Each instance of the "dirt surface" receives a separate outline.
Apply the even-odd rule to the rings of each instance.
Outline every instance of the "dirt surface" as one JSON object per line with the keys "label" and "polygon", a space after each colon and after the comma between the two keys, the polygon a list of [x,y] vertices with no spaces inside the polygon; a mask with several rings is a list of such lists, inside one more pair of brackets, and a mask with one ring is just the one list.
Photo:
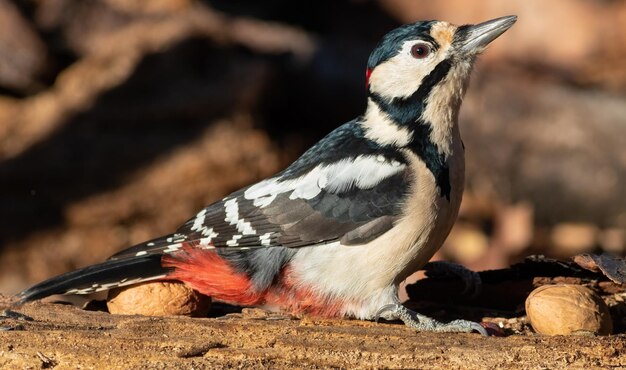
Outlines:
{"label": "dirt surface", "polygon": [[440,19],[461,23],[482,21],[508,14],[518,14],[519,22],[480,57],[459,117],[466,149],[467,183],[459,220],[437,258],[457,262],[477,271],[505,267],[532,253],[564,258],[580,253],[608,252],[626,256],[626,93],[626,41],[626,2],[573,0],[564,5],[545,5],[545,1],[509,2],[486,0],[469,7],[460,0],[433,2],[397,0],[295,3],[287,1],[93,0],[18,1],[0,0],[0,221],[0,277],[0,292],[11,295],[45,278],[104,260],[121,249],[172,232],[205,206],[237,190],[280,171],[306,149],[337,126],[363,113],[366,97],[364,82],[366,60],[381,36],[399,24],[420,19]]}
{"label": "dirt surface", "polygon": [[[220,317],[206,318],[119,316],[101,312],[85,311],[73,306],[47,303],[32,303],[15,310],[32,317],[33,321],[3,319],[0,325],[14,327],[18,330],[0,331],[0,368],[186,368],[331,368],[460,368],[598,368],[626,366],[626,334],[601,337],[550,337],[534,335],[514,335],[507,337],[482,337],[477,334],[446,334],[418,333],[399,324],[341,320],[292,319],[266,314],[262,311],[250,309]],[[0,307],[9,305],[9,299],[0,297]]]}

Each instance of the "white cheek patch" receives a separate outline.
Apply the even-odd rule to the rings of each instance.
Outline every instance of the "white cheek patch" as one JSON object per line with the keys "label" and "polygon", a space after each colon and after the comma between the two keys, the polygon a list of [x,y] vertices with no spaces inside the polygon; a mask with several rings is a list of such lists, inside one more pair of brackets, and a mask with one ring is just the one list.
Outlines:
{"label": "white cheek patch", "polygon": [[433,50],[430,55],[422,59],[416,59],[411,54],[411,47],[421,41],[417,40],[405,41],[399,53],[390,59],[380,64],[374,68],[370,77],[370,91],[388,99],[397,98],[405,98],[411,96],[420,86],[423,79],[443,60],[448,56],[448,52],[449,46],[442,46],[437,50]]}
{"label": "white cheek patch", "polygon": [[247,199],[253,200],[254,205],[262,208],[271,204],[278,194],[291,192],[289,199],[311,199],[320,194],[323,190],[335,193],[345,191],[355,186],[360,189],[366,190],[374,187],[384,180],[404,170],[407,165],[388,159],[383,156],[367,155],[361,155],[355,158],[344,159],[334,163],[325,165],[319,165],[305,175],[298,178],[284,181],[275,178],[263,181],[247,189],[243,196]]}

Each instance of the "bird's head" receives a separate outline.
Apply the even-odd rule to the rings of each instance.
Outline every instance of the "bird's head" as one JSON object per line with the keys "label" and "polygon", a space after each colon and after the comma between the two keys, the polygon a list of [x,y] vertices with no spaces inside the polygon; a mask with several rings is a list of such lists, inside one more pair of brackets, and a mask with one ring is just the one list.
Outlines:
{"label": "bird's head", "polygon": [[[514,24],[517,17],[509,16],[491,20],[480,24],[457,26],[443,21],[426,21],[405,25],[392,31],[385,36],[370,55],[367,71],[368,107],[362,124],[366,127],[366,136],[380,144],[402,146],[408,145],[419,137],[429,136],[440,154],[449,154],[451,138],[456,122],[459,109],[476,56],[482,52],[488,44],[502,34]],[[415,145],[424,147],[423,142]]]}
{"label": "bird's head", "polygon": [[516,20],[516,16],[508,16],[473,25],[458,26],[442,21],[424,21],[402,26],[388,33],[384,37],[369,57],[367,69],[367,84],[370,92],[388,99],[395,98],[405,98],[413,94],[423,83],[428,82],[428,77],[443,80],[455,68],[463,70],[457,78],[468,78],[471,71],[471,66],[476,56],[482,52],[488,44],[510,28]]}

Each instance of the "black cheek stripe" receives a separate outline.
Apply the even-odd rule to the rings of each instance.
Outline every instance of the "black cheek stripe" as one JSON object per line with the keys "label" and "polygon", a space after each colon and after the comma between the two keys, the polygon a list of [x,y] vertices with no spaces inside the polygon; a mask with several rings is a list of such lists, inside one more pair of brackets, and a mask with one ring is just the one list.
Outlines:
{"label": "black cheek stripe", "polygon": [[423,80],[418,90],[408,97],[404,98],[395,98],[390,101],[376,93],[370,93],[370,97],[379,107],[383,111],[388,114],[393,121],[402,126],[407,126],[412,129],[414,124],[419,123],[419,119],[425,107],[426,101],[433,88],[446,77],[451,68],[451,62],[448,58],[438,64]]}
{"label": "black cheek stripe", "polygon": [[447,165],[445,156],[439,152],[439,147],[430,138],[432,127],[430,123],[421,120],[421,116],[425,108],[427,100],[434,87],[448,75],[452,65],[451,60],[447,59],[440,62],[423,80],[418,90],[408,97],[404,98],[395,98],[390,101],[375,93],[371,93],[370,97],[378,106],[384,112],[398,125],[407,127],[414,132],[412,140],[407,147],[423,160],[435,178],[437,186],[440,190],[440,195],[450,199],[451,186],[449,176],[449,169]]}

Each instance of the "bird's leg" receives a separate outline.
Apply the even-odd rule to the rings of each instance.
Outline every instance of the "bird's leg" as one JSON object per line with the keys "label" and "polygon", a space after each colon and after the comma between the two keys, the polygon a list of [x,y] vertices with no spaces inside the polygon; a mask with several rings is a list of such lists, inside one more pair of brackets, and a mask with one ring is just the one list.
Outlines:
{"label": "bird's leg", "polygon": [[[14,311],[7,309],[0,312],[0,321],[5,319],[10,320],[33,321],[33,318],[24,314]],[[20,324],[12,326],[0,326],[0,331],[21,330],[21,326]]]}
{"label": "bird's leg", "polygon": [[472,298],[474,298],[480,294],[482,290],[482,281],[479,274],[459,264],[445,261],[434,261],[426,264],[423,268],[427,273],[427,276],[432,277],[448,276],[453,275],[458,277],[463,281],[464,285],[463,295],[468,295]]}
{"label": "bird's leg", "polygon": [[476,331],[484,336],[488,336],[487,330],[478,323],[465,320],[455,320],[448,323],[443,323],[408,309],[400,304],[391,304],[383,306],[377,313],[375,320],[377,321],[382,314],[388,314],[385,316],[394,318],[404,322],[404,324],[418,331],[445,332],[469,332]]}

